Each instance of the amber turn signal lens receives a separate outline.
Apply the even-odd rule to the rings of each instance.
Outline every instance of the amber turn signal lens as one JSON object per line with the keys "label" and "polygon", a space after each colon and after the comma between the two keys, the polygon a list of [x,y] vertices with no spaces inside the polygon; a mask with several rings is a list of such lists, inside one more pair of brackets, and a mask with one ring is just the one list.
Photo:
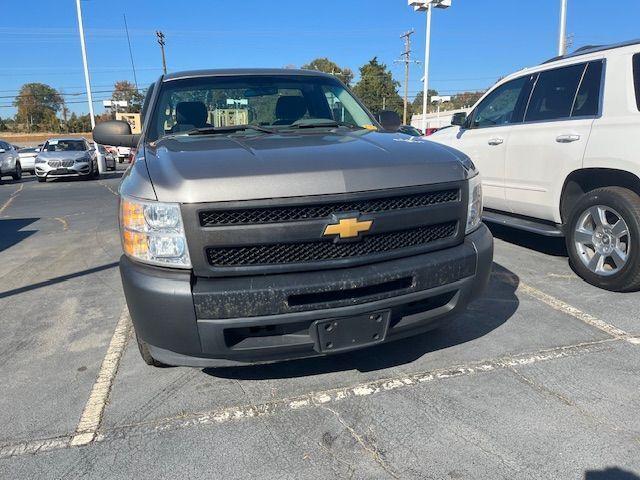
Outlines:
{"label": "amber turn signal lens", "polygon": [[149,249],[147,239],[147,235],[143,233],[127,230],[122,231],[123,239],[123,248],[126,254],[136,257],[146,257]]}
{"label": "amber turn signal lens", "polygon": [[143,205],[129,201],[125,199],[122,199],[121,204],[121,220],[123,228],[141,231],[145,231],[145,222]]}

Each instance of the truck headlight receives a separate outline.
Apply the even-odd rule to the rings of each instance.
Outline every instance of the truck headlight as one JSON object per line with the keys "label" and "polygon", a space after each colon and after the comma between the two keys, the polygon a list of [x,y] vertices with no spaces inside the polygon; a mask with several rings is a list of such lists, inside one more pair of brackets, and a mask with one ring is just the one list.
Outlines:
{"label": "truck headlight", "polygon": [[468,234],[475,230],[481,224],[482,218],[483,203],[482,194],[481,174],[476,174],[475,176],[469,179],[468,184],[469,191],[468,204],[468,212],[465,233]]}
{"label": "truck headlight", "polygon": [[174,203],[168,203],[140,200],[122,197],[120,204],[120,223],[123,249],[126,255],[141,262],[157,265],[181,268],[191,268],[191,264],[179,205]]}

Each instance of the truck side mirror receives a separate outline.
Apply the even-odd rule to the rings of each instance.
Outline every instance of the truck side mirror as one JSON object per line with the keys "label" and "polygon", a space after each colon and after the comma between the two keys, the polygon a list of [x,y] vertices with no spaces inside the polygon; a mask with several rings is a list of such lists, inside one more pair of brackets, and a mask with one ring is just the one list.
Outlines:
{"label": "truck side mirror", "polygon": [[386,131],[394,132],[398,131],[401,125],[401,120],[398,114],[394,111],[382,110],[378,115],[378,121]]}
{"label": "truck side mirror", "polygon": [[457,126],[461,126],[461,127],[465,125],[467,118],[467,114],[464,112],[459,112],[453,114],[451,122],[451,125]]}
{"label": "truck side mirror", "polygon": [[99,144],[126,147],[136,147],[140,139],[141,135],[131,133],[131,127],[128,122],[120,120],[110,120],[97,124],[93,130],[93,141]]}

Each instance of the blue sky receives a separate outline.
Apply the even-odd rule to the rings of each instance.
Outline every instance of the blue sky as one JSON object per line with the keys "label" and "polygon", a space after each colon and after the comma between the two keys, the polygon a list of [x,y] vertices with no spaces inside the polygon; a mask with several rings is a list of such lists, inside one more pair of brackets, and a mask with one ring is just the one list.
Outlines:
{"label": "blue sky", "polygon": [[[425,15],[413,12],[404,0],[327,0],[311,2],[284,0],[134,0],[85,0],[83,6],[92,86],[98,103],[109,96],[108,91],[116,80],[133,78],[123,23],[123,12],[127,15],[139,85],[143,88],[161,74],[161,58],[154,31],[161,28],[166,36],[167,63],[170,71],[198,68],[299,66],[316,57],[328,56],[340,65],[355,70],[374,56],[389,65],[397,79],[403,79],[403,66],[394,62],[404,48],[399,36],[407,30],[415,29],[413,51],[417,59],[424,57]],[[452,9],[434,11],[431,65],[431,85],[443,94],[487,88],[498,78],[520,68],[538,63],[555,55],[560,0],[453,0]],[[73,111],[86,112],[82,67],[74,0],[1,0],[3,24],[0,28],[0,48],[3,67],[0,71],[0,117],[13,116],[12,97],[24,82],[43,82],[61,90]],[[568,32],[573,34],[575,45],[610,43],[639,37],[640,0],[569,0]],[[409,88],[412,97],[420,90],[421,66],[413,66]]]}

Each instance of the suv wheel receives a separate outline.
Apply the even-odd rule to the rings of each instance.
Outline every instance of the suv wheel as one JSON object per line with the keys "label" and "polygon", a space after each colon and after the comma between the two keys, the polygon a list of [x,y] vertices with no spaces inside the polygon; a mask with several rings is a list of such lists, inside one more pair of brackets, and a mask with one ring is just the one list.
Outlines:
{"label": "suv wheel", "polygon": [[16,162],[15,171],[12,175],[13,180],[16,181],[21,180],[22,176],[22,171],[21,164],[18,162]]}
{"label": "suv wheel", "polygon": [[142,358],[146,364],[152,366],[161,368],[169,366],[153,358],[150,352],[146,343],[142,340],[139,337],[136,332],[136,339],[139,351]]}
{"label": "suv wheel", "polygon": [[640,289],[640,197],[632,191],[621,187],[607,187],[594,190],[586,194],[578,201],[569,220],[566,241],[571,265],[578,274],[589,283],[604,289],[615,291],[631,291]]}

